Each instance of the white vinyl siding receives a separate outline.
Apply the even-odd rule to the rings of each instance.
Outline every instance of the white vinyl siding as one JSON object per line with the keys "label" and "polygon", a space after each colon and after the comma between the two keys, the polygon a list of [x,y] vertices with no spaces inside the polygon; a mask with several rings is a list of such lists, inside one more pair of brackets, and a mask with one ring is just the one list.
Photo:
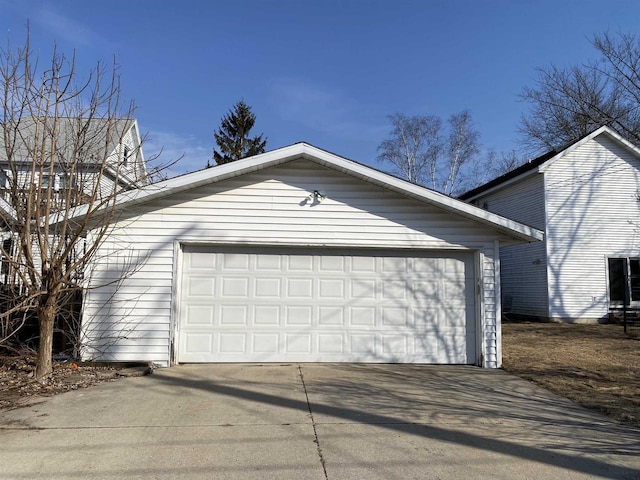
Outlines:
{"label": "white vinyl siding", "polygon": [[[498,366],[495,293],[494,242],[499,235],[491,229],[417,200],[413,200],[307,160],[298,159],[279,166],[178,193],[126,211],[101,249],[94,265],[93,286],[100,286],[121,276],[122,271],[129,272],[123,280],[88,292],[84,312],[85,332],[92,341],[83,356],[116,360],[144,359],[167,364],[170,358],[174,309],[171,296],[177,293],[176,279],[179,275],[176,258],[181,242],[190,244],[362,248],[403,249],[409,253],[412,249],[429,250],[439,249],[477,251],[482,252],[483,266],[482,304],[485,328],[481,342],[485,365]],[[309,197],[315,189],[325,197],[315,204]],[[94,329],[100,329],[100,335],[92,335]]]}
{"label": "white vinyl siding", "polygon": [[[546,265],[546,247],[543,241],[500,248],[501,278],[503,313],[513,313],[536,316],[548,317],[548,295]],[[544,180],[542,174],[534,173],[527,178],[484,196],[479,197],[474,203],[490,211],[544,231],[545,227],[545,207]]]}
{"label": "white vinyl siding", "polygon": [[557,319],[593,320],[607,317],[608,311],[607,257],[640,256],[640,204],[638,200],[640,189],[639,159],[629,150],[601,134],[552,164],[545,173],[547,198],[547,253],[549,260],[549,295],[550,299],[549,316]]}

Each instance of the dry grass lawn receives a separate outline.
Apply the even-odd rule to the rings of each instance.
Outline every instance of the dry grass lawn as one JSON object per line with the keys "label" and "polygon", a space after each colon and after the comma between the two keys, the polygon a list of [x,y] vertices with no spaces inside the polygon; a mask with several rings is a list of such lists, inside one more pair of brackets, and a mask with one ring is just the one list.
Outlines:
{"label": "dry grass lawn", "polygon": [[621,325],[606,324],[602,325],[526,322],[504,322],[503,327],[503,366],[505,370],[540,385],[585,407],[595,409],[622,422],[640,427],[640,327],[631,327],[626,335]]}

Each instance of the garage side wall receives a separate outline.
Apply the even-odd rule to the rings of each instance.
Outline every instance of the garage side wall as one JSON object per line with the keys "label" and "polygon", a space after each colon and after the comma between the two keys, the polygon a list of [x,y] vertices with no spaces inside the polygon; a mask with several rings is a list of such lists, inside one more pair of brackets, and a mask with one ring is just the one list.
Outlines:
{"label": "garage side wall", "polygon": [[501,315],[500,282],[500,273],[497,266],[500,262],[496,258],[496,249],[487,247],[477,252],[480,267],[482,271],[477,280],[478,298],[479,303],[476,307],[479,316],[477,329],[480,333],[479,355],[478,364],[489,368],[499,368],[502,364],[500,319]]}
{"label": "garage side wall", "polygon": [[479,348],[484,366],[495,367],[499,365],[499,331],[496,324],[496,281],[494,261],[494,242],[498,235],[490,229],[442,210],[300,158],[283,165],[175,194],[127,211],[99,251],[90,271],[90,285],[83,312],[85,343],[83,358],[123,361],[142,360],[168,365],[171,360],[176,305],[173,299],[178,287],[176,252],[181,241],[192,244],[255,245],[405,249],[463,249],[481,252],[482,281],[477,285],[479,322]]}

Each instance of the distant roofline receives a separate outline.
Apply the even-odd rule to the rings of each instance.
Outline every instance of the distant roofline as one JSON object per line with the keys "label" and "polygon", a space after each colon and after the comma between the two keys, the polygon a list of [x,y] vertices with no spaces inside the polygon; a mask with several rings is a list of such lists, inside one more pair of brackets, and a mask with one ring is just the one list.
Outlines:
{"label": "distant roofline", "polygon": [[607,125],[603,125],[582,137],[567,144],[560,148],[552,150],[480,186],[462,194],[457,198],[464,201],[468,201],[482,194],[502,186],[505,186],[518,180],[519,178],[528,176],[536,171],[542,173],[556,161],[573,150],[580,147],[584,143],[601,135],[605,134],[640,158],[640,148],[623,137],[615,130]]}
{"label": "distant roofline", "polygon": [[525,163],[493,179],[486,183],[464,193],[456,198],[464,201],[468,200],[482,193],[510,180],[525,174],[539,167],[543,164],[557,155],[583,140],[602,128],[603,127],[599,127],[588,134],[572,141],[559,148],[552,149],[537,157],[529,160]]}

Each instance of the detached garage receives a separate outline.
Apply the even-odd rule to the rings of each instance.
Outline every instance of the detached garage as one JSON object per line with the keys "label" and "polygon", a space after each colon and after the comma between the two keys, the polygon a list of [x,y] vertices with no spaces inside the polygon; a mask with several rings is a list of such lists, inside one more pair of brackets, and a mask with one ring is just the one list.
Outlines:
{"label": "detached garage", "polygon": [[541,240],[541,232],[303,143],[282,149],[186,175],[140,189],[121,198],[113,230],[94,260],[83,315],[83,358],[123,361],[142,360],[163,364],[199,362],[348,362],[474,364],[490,367],[500,366],[499,246]]}

